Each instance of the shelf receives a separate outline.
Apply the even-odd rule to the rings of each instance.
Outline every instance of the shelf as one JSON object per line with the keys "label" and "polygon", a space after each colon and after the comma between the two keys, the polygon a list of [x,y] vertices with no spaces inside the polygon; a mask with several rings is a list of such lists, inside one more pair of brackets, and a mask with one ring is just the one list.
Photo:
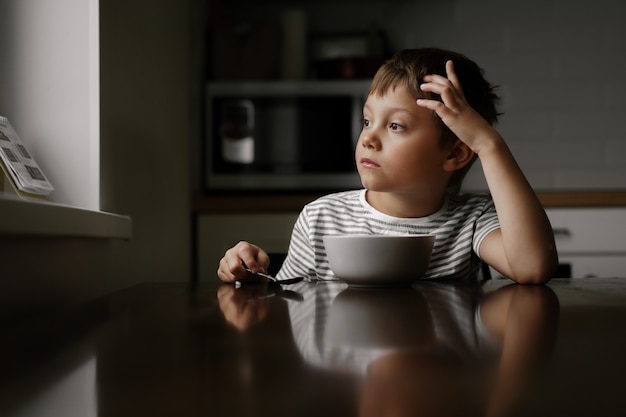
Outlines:
{"label": "shelf", "polygon": [[129,216],[122,215],[99,211],[90,210],[41,201],[27,201],[12,195],[0,195],[0,236],[32,236],[97,238],[129,240],[132,236],[132,222]]}

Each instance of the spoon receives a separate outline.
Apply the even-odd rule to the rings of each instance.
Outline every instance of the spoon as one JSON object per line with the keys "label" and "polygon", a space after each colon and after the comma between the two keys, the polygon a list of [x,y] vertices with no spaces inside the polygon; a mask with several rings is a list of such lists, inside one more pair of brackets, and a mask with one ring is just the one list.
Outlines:
{"label": "spoon", "polygon": [[[252,272],[249,268],[245,268],[246,271],[252,274],[268,279],[271,283],[275,283],[281,285],[286,285],[296,283],[304,280],[304,277],[295,277],[282,279],[278,279],[268,274],[261,272]],[[235,281],[235,285],[238,289],[242,285],[242,281]]]}

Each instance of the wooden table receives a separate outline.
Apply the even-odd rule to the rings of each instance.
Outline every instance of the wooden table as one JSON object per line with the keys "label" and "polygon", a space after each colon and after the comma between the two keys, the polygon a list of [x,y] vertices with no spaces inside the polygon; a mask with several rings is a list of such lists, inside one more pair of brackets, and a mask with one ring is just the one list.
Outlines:
{"label": "wooden table", "polygon": [[223,286],[215,280],[192,287],[176,283],[152,283],[135,286],[82,306],[5,330],[1,337],[0,416],[27,416],[102,417],[143,416],[358,416],[381,415],[384,409],[415,416],[426,410],[438,410],[434,415],[486,415],[487,410],[508,410],[501,415],[542,416],[626,416],[626,332],[626,278],[596,278],[572,280],[554,280],[547,286],[510,285],[508,281],[420,283],[404,289],[353,289],[339,283],[302,283],[280,289],[264,286]]}

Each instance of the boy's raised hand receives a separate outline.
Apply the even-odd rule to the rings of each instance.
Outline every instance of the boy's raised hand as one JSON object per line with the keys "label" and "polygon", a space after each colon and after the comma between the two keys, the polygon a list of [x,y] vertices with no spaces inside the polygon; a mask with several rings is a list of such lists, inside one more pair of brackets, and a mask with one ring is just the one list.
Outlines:
{"label": "boy's raised hand", "polygon": [[491,125],[470,106],[465,98],[452,61],[446,61],[446,68],[447,78],[440,75],[432,74],[424,77],[424,82],[420,87],[423,91],[435,93],[441,97],[442,101],[423,99],[418,99],[416,104],[435,111],[449,129],[473,151],[478,154],[483,143],[481,139],[490,134],[498,135]]}
{"label": "boy's raised hand", "polygon": [[264,250],[257,246],[247,242],[242,241],[226,251],[224,256],[220,261],[217,273],[219,278],[225,282],[233,282],[237,280],[244,280],[250,277],[250,273],[245,270],[246,267],[255,272],[265,272],[270,262],[268,254]]}
{"label": "boy's raised hand", "polygon": [[435,111],[450,130],[480,158],[484,176],[498,214],[500,228],[489,233],[483,240],[480,246],[480,257],[488,264],[509,278],[519,283],[544,283],[551,277],[558,263],[558,257],[551,226],[541,203],[519,167],[509,148],[496,130],[470,106],[466,100],[452,62],[448,61],[446,65],[446,77],[432,74],[424,77],[424,82],[420,88],[424,91],[438,94],[442,101],[423,99],[416,100],[418,105]]}

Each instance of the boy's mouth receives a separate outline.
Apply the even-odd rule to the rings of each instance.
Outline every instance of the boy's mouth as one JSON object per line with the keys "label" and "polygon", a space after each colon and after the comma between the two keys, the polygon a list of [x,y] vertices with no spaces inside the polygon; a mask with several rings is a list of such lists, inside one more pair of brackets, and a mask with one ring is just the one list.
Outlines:
{"label": "boy's mouth", "polygon": [[369,168],[376,168],[380,167],[377,163],[372,160],[368,158],[361,158],[361,160],[360,161],[362,166]]}

